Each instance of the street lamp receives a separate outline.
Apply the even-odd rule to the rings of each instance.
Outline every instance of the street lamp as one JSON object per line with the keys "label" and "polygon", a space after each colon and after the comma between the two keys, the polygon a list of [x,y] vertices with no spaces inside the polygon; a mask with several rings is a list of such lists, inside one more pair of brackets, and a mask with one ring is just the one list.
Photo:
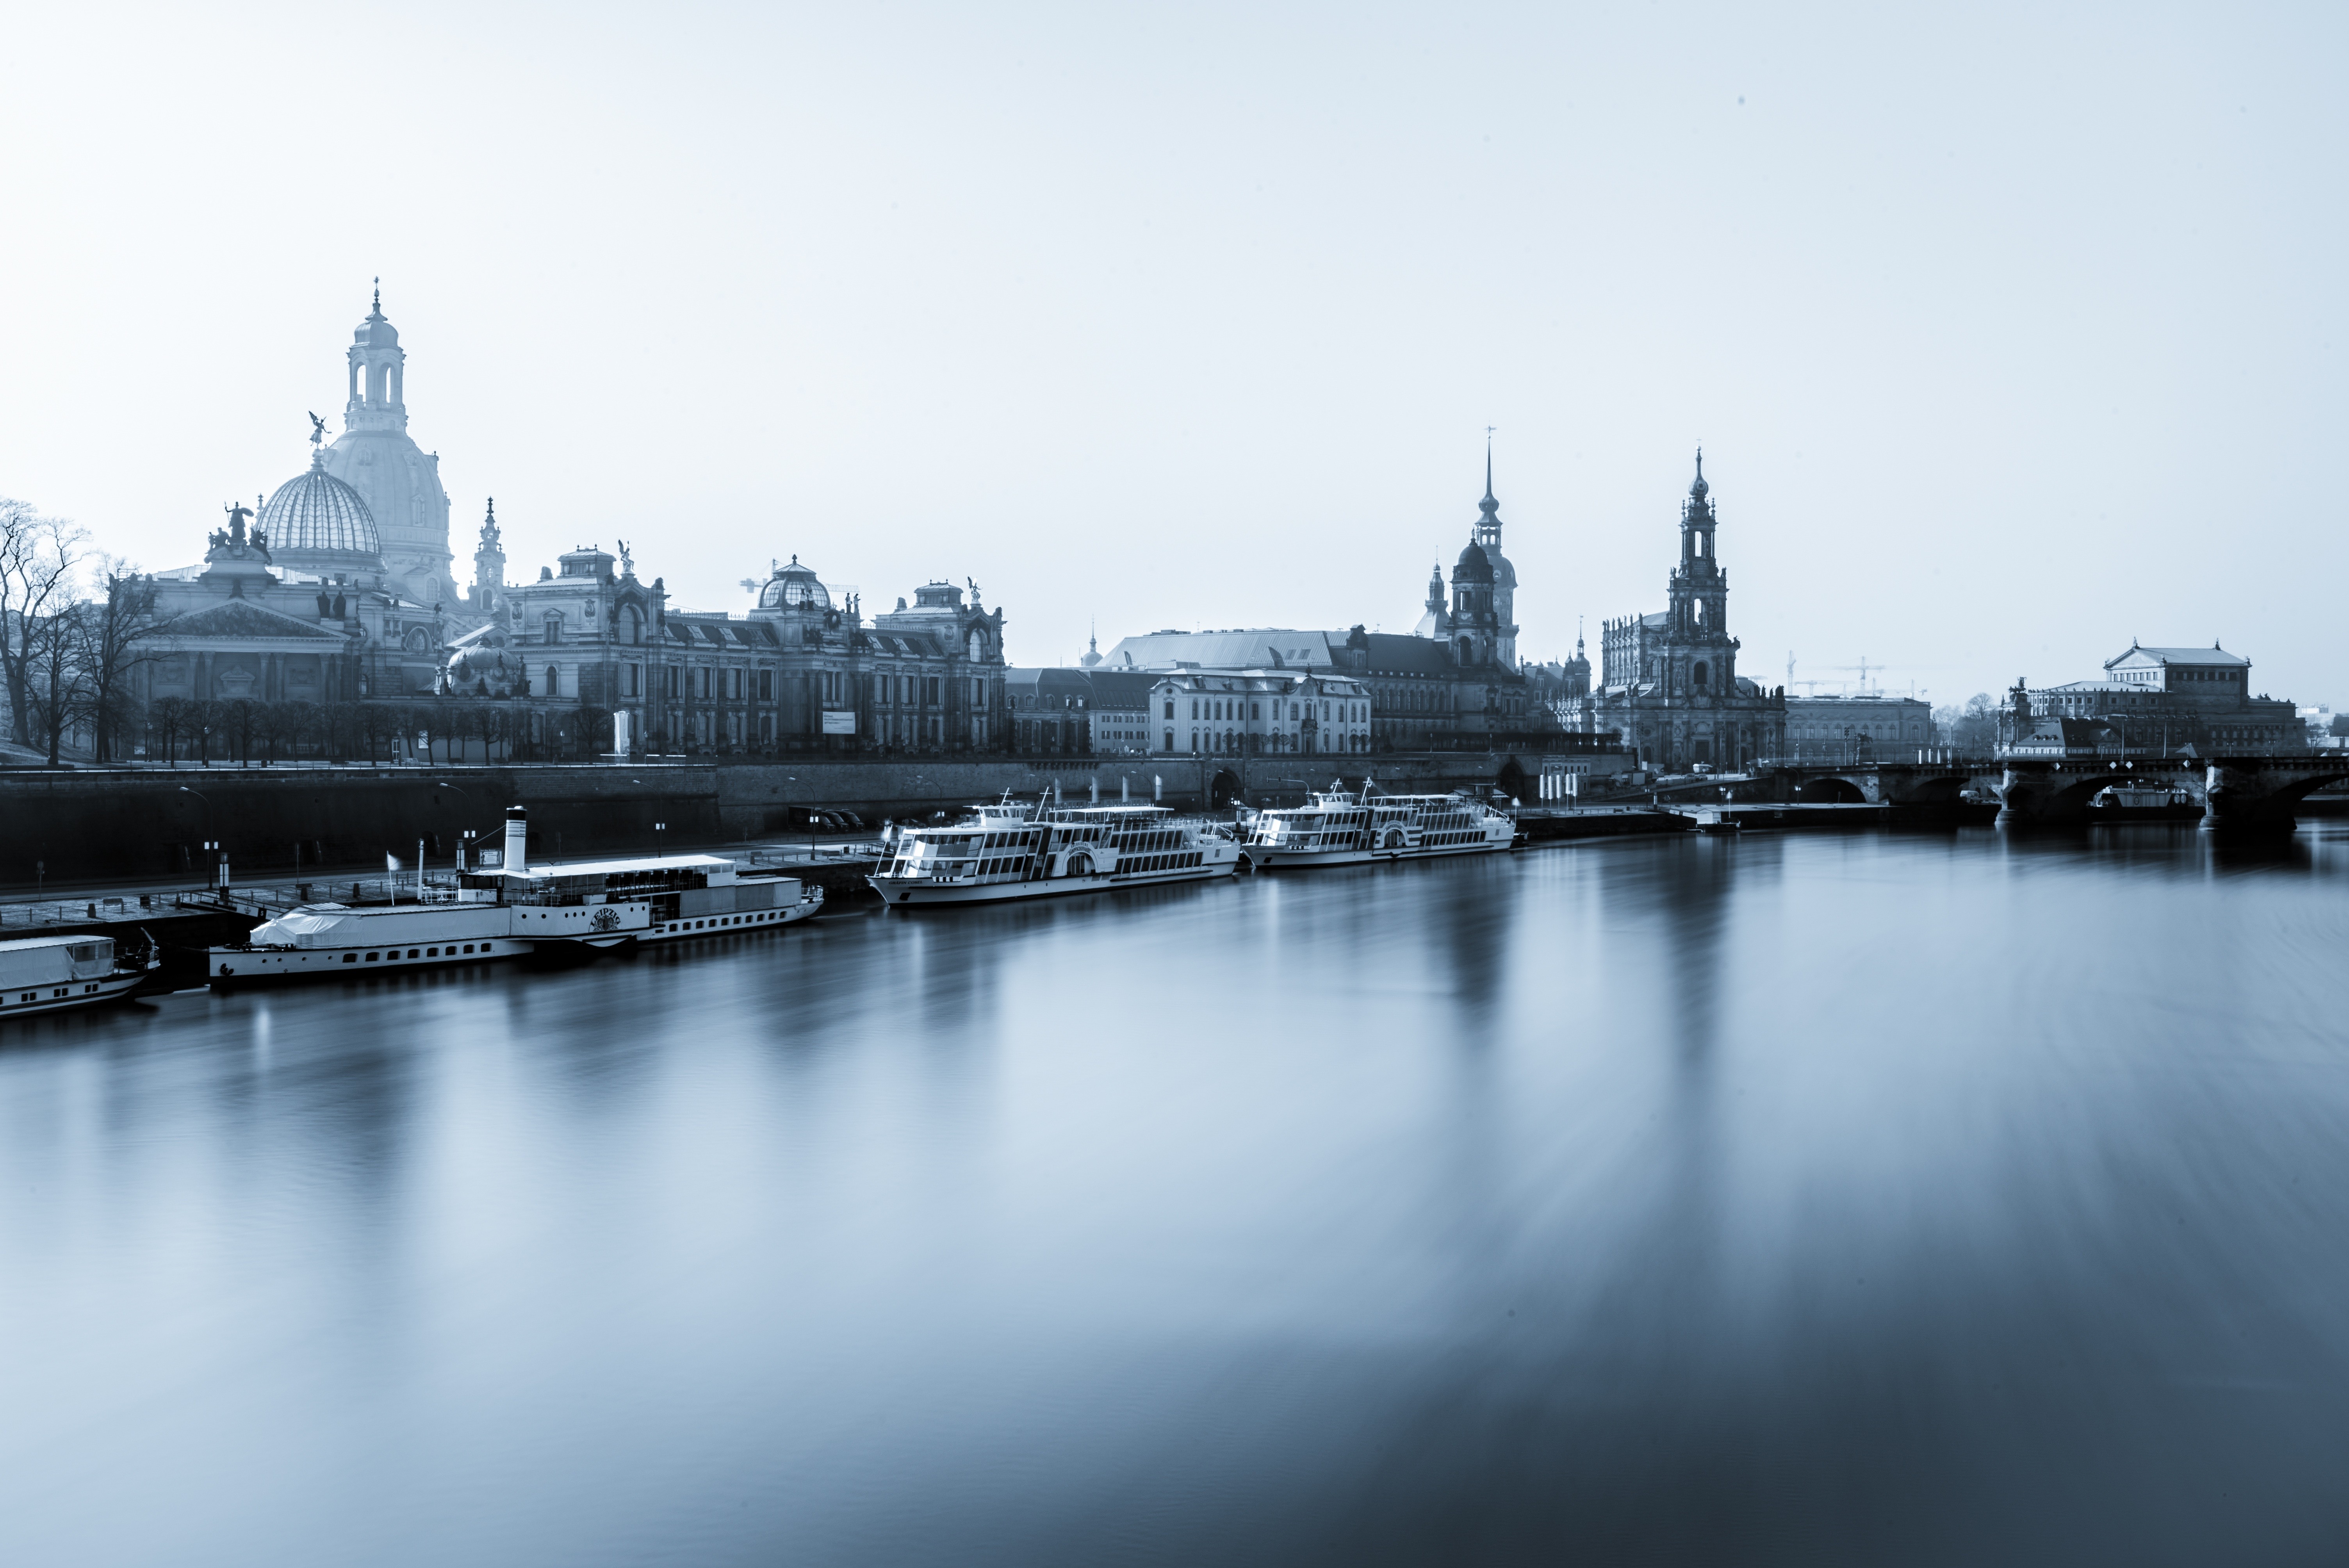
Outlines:
{"label": "street lamp", "polygon": [[[202,840],[202,847],[208,855],[208,862],[212,867],[211,885],[218,886],[225,884],[226,878],[221,874],[218,861],[209,859],[222,850],[222,841],[208,839]],[[198,799],[203,804],[207,832],[210,828],[210,815],[212,808],[206,795],[191,788],[183,786],[178,788],[177,792],[189,794]]]}

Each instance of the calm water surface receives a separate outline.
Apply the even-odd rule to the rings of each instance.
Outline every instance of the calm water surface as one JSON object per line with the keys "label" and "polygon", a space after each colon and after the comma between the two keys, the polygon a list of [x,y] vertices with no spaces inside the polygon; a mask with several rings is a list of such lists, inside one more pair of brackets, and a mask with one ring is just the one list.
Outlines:
{"label": "calm water surface", "polygon": [[1625,842],[927,917],[861,916],[558,974],[509,969],[222,998],[189,994],[0,1037],[0,1562],[87,1564],[2340,1562],[2349,1534],[2349,840],[2307,828],[2288,847],[2238,851],[2184,829],[2059,840],[1869,836]]}

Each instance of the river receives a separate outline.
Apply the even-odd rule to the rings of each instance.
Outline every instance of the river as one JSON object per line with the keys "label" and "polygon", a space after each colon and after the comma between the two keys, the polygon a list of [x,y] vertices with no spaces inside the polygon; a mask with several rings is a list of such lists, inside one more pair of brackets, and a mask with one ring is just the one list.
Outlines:
{"label": "river", "polygon": [[2318,1562],[2349,1550],[2349,835],[2326,824],[2266,848],[2218,843],[2190,828],[1628,841],[940,914],[837,913],[792,930],[560,971],[510,967],[221,997],[197,993],[15,1027],[0,1043],[0,1561],[23,1564],[1251,1563]]}

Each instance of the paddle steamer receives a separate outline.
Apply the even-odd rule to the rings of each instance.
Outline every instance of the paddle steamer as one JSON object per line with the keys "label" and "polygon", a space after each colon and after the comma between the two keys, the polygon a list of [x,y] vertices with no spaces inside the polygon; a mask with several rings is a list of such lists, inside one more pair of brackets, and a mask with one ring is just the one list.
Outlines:
{"label": "paddle steamer", "polygon": [[745,870],[730,858],[692,854],[531,866],[526,851],[526,814],[518,807],[509,812],[501,866],[460,872],[456,888],[413,903],[366,908],[323,903],[300,905],[255,927],[243,942],[208,949],[207,971],[214,985],[379,970],[442,967],[512,958],[545,950],[612,948],[781,927],[810,917],[823,906],[823,892],[777,872]]}

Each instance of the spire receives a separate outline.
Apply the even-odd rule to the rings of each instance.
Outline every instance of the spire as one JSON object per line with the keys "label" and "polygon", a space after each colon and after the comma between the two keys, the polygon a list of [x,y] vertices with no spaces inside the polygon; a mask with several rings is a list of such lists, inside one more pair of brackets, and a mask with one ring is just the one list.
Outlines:
{"label": "spire", "polygon": [[1473,527],[1472,535],[1475,542],[1488,549],[1496,550],[1500,543],[1501,523],[1497,514],[1498,504],[1494,493],[1492,440],[1494,428],[1487,426],[1486,490],[1480,503],[1480,516]]}
{"label": "spire", "polygon": [[378,275],[374,280],[374,291],[371,315],[379,317],[381,314],[380,307],[380,279]]}

